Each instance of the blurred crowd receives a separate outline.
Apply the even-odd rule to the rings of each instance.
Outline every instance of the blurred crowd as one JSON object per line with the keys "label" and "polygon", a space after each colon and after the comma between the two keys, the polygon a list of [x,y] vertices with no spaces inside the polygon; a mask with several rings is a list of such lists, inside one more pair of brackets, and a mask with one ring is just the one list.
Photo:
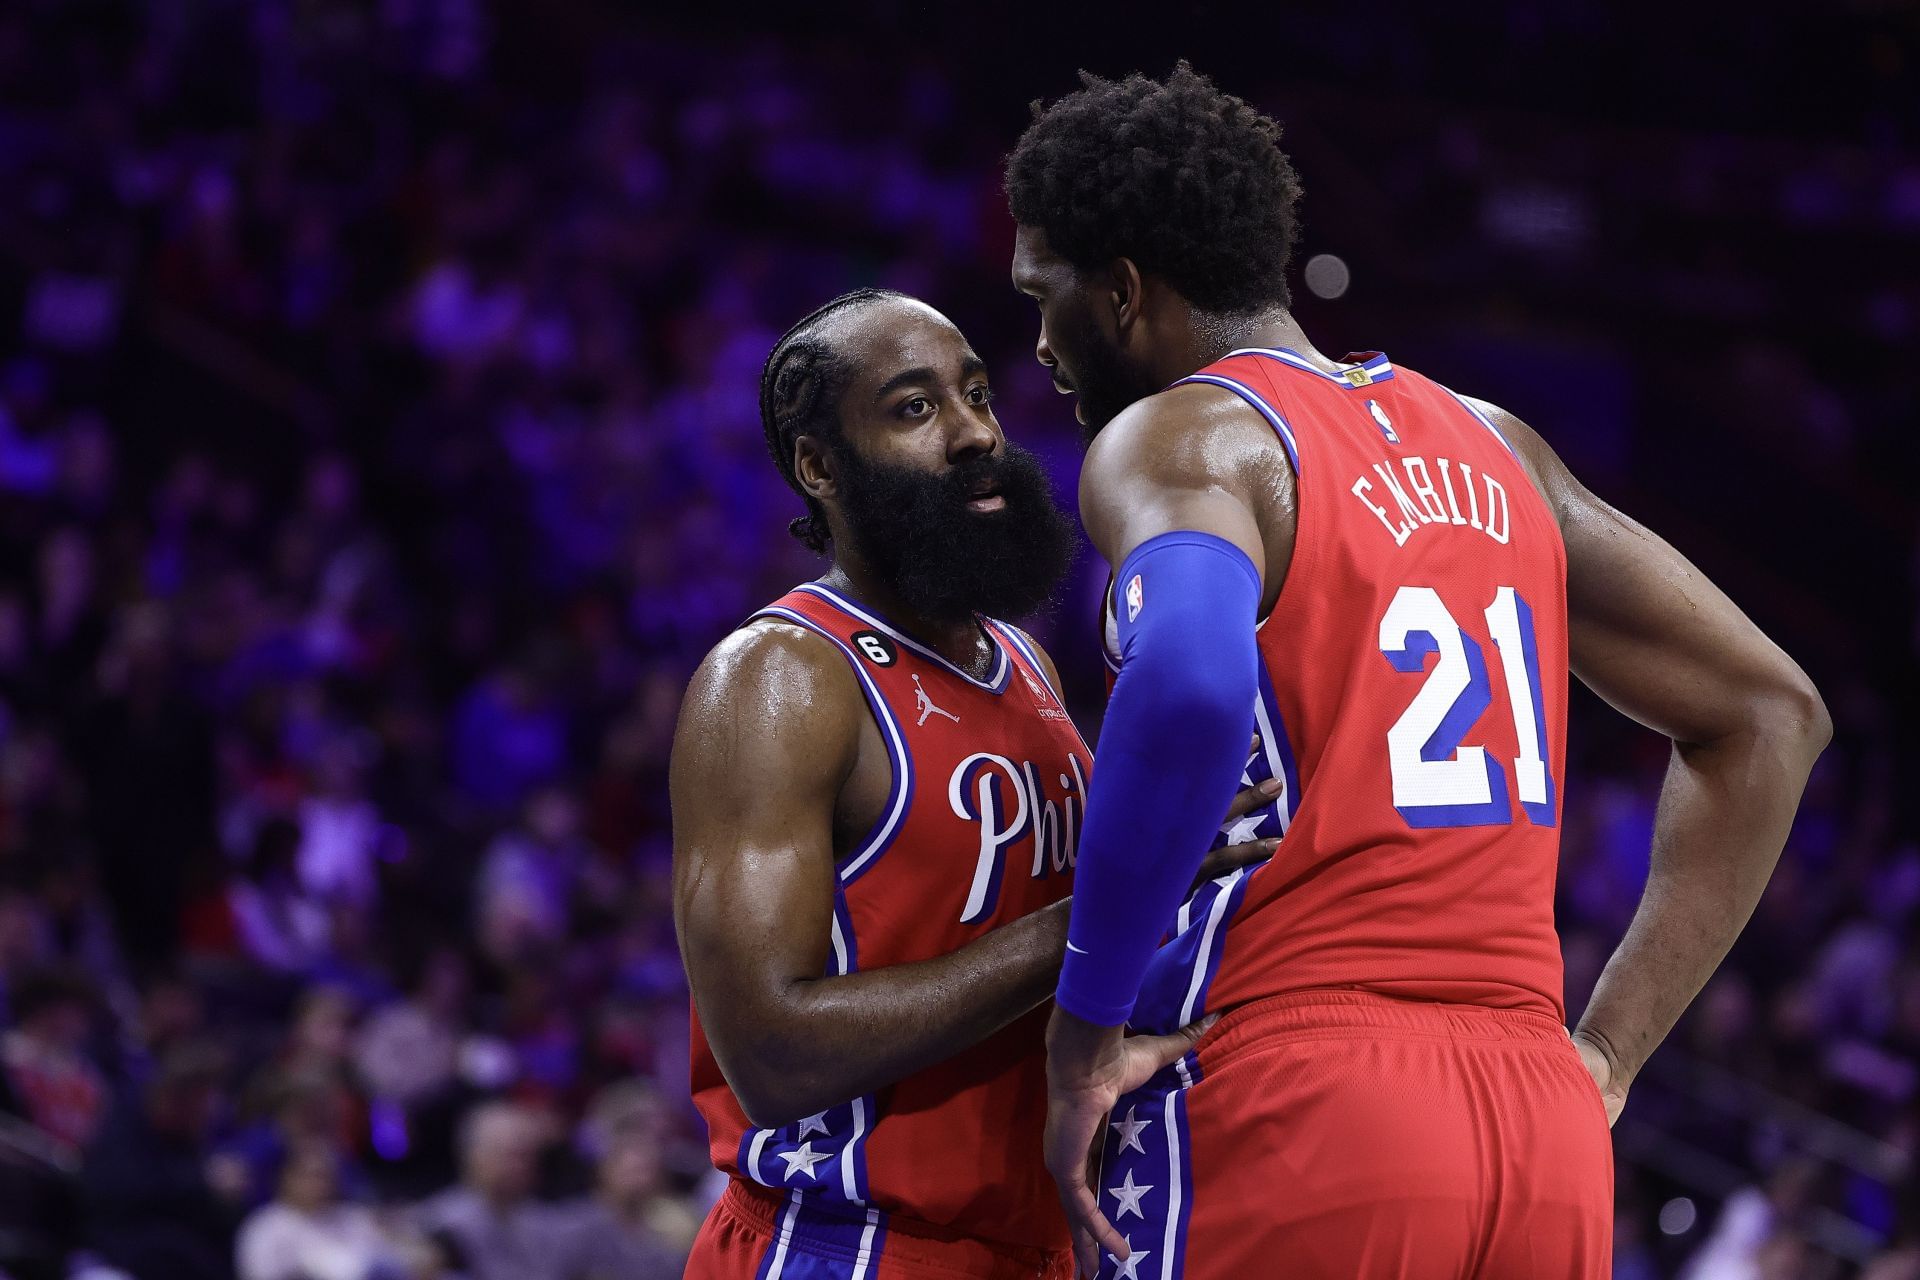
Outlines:
{"label": "blurred crowd", "polygon": [[[992,364],[1004,423],[1071,485],[1074,431],[1030,356],[1031,316],[1010,298],[997,164],[1021,116],[923,60],[880,70],[830,41],[733,40],[599,13],[453,0],[43,0],[0,13],[0,597],[0,1275],[271,1280],[612,1280],[675,1275],[714,1187],[687,1097],[687,995],[671,928],[665,766],[680,689],[706,647],[755,606],[819,569],[782,531],[797,505],[763,455],[758,368],[779,329],[842,287],[875,282],[921,294],[954,314]],[[1591,480],[1703,558],[1821,680],[1840,726],[1773,887],[1729,964],[1637,1087],[1620,1133],[1620,1277],[1919,1279],[1920,862],[1906,777],[1920,525],[1890,474],[1917,455],[1887,424],[1920,408],[1912,364],[1877,357],[1913,339],[1920,276],[1869,278],[1818,341],[1859,356],[1829,363],[1798,340],[1777,267],[1781,238],[1864,240],[1913,257],[1920,230],[1920,138],[1878,136],[1883,153],[1663,134],[1631,166],[1676,175],[1629,196],[1616,180],[1632,147],[1600,129],[1548,144],[1472,105],[1436,136],[1324,49],[1309,84],[1227,83],[1308,121],[1289,135],[1308,183],[1308,252],[1340,248],[1366,284],[1370,245],[1410,246],[1350,298],[1301,296],[1308,327],[1383,347],[1530,416]],[[1638,897],[1664,744],[1577,703],[1560,905],[1575,1011]],[[1040,629],[1060,657],[1085,730],[1098,724],[1089,565]],[[1914,101],[1911,64],[1850,123],[1870,138],[1885,101]],[[1522,53],[1544,37],[1514,4],[1495,37]],[[1825,589],[1835,562],[1884,584],[1870,599]],[[1630,252],[1665,217],[1703,245]],[[1797,486],[1758,522],[1742,485]],[[1549,333],[1517,324],[1518,307],[1573,318]]]}

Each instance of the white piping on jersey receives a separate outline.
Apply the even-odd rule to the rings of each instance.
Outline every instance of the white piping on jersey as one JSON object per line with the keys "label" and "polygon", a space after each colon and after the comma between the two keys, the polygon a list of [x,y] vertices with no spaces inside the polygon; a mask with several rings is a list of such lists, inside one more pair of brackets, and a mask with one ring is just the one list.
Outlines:
{"label": "white piping on jersey", "polygon": [[1218,386],[1232,391],[1258,410],[1281,437],[1291,458],[1296,474],[1300,471],[1299,451],[1296,440],[1287,423],[1266,401],[1257,391],[1240,381],[1220,375],[1207,373],[1197,373],[1181,380],[1177,385],[1189,383],[1205,383]]}
{"label": "white piping on jersey", "polygon": [[1052,692],[1056,700],[1064,706],[1064,695],[1048,675],[1044,664],[1040,662],[1036,651],[1017,628],[994,620],[992,625],[1002,633],[1003,637],[1015,647],[1024,658],[1035,674]]}
{"label": "white piping on jersey", "polygon": [[1183,1026],[1192,1022],[1195,1008],[1201,996],[1206,977],[1210,955],[1221,923],[1225,917],[1234,889],[1247,874],[1246,868],[1239,868],[1216,881],[1221,889],[1210,905],[1179,1020]]}
{"label": "white piping on jersey", "polygon": [[845,938],[840,923],[837,909],[832,915],[830,932],[831,944],[836,963],[836,972],[841,975],[849,973],[849,957]]}
{"label": "white piping on jersey", "polygon": [[767,1280],[781,1280],[796,1217],[804,1197],[803,1190],[795,1189],[790,1192],[790,1203],[780,1227],[772,1260],[767,1273]]}
{"label": "white piping on jersey", "polygon": [[865,1280],[868,1275],[872,1258],[872,1247],[879,1220],[879,1213],[878,1209],[868,1208],[866,1216],[866,1224],[862,1235],[850,1280]]}
{"label": "white piping on jersey", "polygon": [[1359,385],[1346,376],[1345,370],[1364,369],[1373,383],[1393,376],[1394,371],[1390,362],[1384,354],[1378,354],[1361,363],[1342,365],[1342,372],[1337,373],[1324,370],[1293,350],[1285,348],[1242,348],[1229,352],[1227,358],[1242,355],[1262,355],[1350,388]]}
{"label": "white piping on jersey", "polygon": [[1162,1244],[1160,1275],[1163,1280],[1175,1280],[1176,1238],[1178,1232],[1183,1190],[1181,1171],[1180,1133],[1177,1124],[1177,1107],[1184,1091],[1192,1088],[1193,1082],[1187,1063],[1188,1055],[1184,1055],[1174,1064],[1182,1086],[1179,1090],[1169,1090],[1166,1096],[1163,1115],[1169,1160],[1168,1178],[1169,1200]]}
{"label": "white piping on jersey", "polygon": [[759,1172],[759,1163],[761,1155],[772,1130],[761,1129],[756,1131],[748,1152],[746,1172],[754,1181],[766,1186],[774,1186]]}
{"label": "white piping on jersey", "polygon": [[902,732],[886,700],[851,649],[819,624],[796,611],[778,605],[765,608],[756,616],[775,617],[798,624],[830,641],[843,652],[857,677],[865,688],[888,747],[893,773],[889,810],[868,840],[837,873],[842,882],[850,880],[881,851],[885,849],[903,822],[908,806],[911,776],[911,761]]}
{"label": "white piping on jersey", "polygon": [[841,1154],[843,1189],[848,1202],[856,1205],[864,1203],[857,1191],[855,1172],[855,1154],[867,1128],[867,1122],[864,1097],[856,1097],[851,1103],[853,1131]]}
{"label": "white piping on jersey", "polygon": [[1493,422],[1470,400],[1443,386],[1440,388],[1458,402],[1507,449],[1510,454],[1518,458],[1517,451]]}
{"label": "white piping on jersey", "polygon": [[884,633],[894,640],[979,688],[998,694],[1004,690],[1010,670],[1010,660],[1004,646],[989,632],[988,637],[995,650],[997,661],[987,680],[978,679],[936,652],[901,632],[832,589],[816,582],[799,584],[796,589],[826,600],[868,626]]}

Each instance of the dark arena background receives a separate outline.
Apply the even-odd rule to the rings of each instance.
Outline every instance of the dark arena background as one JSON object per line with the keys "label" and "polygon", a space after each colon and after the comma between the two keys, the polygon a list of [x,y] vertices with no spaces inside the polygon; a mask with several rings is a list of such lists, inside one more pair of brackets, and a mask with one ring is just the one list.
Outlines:
{"label": "dark arena background", "polygon": [[[1838,724],[1771,887],[1731,958],[1638,1082],[1617,1131],[1619,1278],[1920,1278],[1920,944],[1920,676],[1920,10],[1906,3],[1652,7],[1534,0],[1475,5],[679,6],[438,0],[20,0],[0,8],[0,1265],[5,1277],[569,1280],[672,1276],[715,1189],[688,1091],[687,991],[670,920],[666,761],[680,694],[701,654],[748,612],[821,568],[784,530],[800,506],[766,458],[756,403],[759,368],[778,332],[826,297],[863,283],[909,290],[950,313],[989,361],[1008,432],[1039,451],[1068,499],[1079,458],[1070,410],[1033,360],[1034,309],[1012,291],[1000,166],[1036,99],[1070,91],[1076,69],[1163,74],[1179,56],[1278,117],[1305,186],[1296,311],[1328,352],[1376,348],[1529,419],[1597,491],[1665,534],[1727,589],[1817,680]],[[1575,689],[1559,906],[1573,1013],[1637,902],[1666,745]],[[1087,562],[1038,632],[1061,661],[1076,716],[1091,738],[1102,695],[1093,621],[1103,569]]]}

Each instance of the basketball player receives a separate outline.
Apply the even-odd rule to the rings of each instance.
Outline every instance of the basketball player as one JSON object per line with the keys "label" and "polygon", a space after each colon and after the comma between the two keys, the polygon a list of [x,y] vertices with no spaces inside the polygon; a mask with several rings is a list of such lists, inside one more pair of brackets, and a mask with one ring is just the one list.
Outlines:
{"label": "basketball player", "polygon": [[[762,420],[774,461],[810,509],[793,529],[813,549],[833,548],[833,570],[765,608],[713,650],[689,688],[672,757],[676,921],[696,1006],[692,1090],[711,1131],[712,1160],[732,1178],[694,1248],[688,1274],[724,1280],[894,1280],[922,1276],[1067,1276],[1072,1269],[1066,1227],[1039,1156],[1045,1102],[1040,1005],[1051,995],[1065,943],[1065,906],[1092,758],[1062,707],[1053,664],[1022,632],[987,615],[1023,615],[1044,602],[1070,560],[1071,536],[1033,456],[1005,441],[981,362],[951,322],[917,300],[868,289],[835,300],[798,323],[773,349],[762,376]],[[1190,1034],[1130,1040],[1121,1053],[1151,1072],[1191,1047]],[[1226,852],[1236,863],[1271,854],[1271,841]],[[1251,791],[1229,810],[1231,823],[1266,798]]]}
{"label": "basketball player", "polygon": [[[1039,359],[1076,403],[1089,443],[1079,491],[1083,524],[1115,570],[1109,655],[1118,666],[1082,836],[1066,961],[1049,1030],[1047,1153],[1087,1272],[1129,1277],[1605,1277],[1609,1271],[1612,1171],[1608,1130],[1636,1074],[1736,939],[1769,875],[1830,722],[1809,679],[1679,553],[1586,490],[1531,428],[1490,403],[1463,397],[1376,352],[1333,360],[1315,350],[1290,314],[1285,279],[1299,190],[1277,124],[1181,65],[1165,81],[1096,79],[1037,114],[1008,163],[1007,188],[1018,231],[1012,281],[1040,305]],[[1611,705],[1674,740],[1643,903],[1570,1040],[1552,906],[1563,790],[1568,667]],[[1247,732],[1259,724],[1266,773],[1285,784],[1265,817],[1286,835],[1271,863],[1221,877],[1183,907],[1196,847],[1235,787]],[[1193,1053],[1148,1082],[1121,1052],[1120,1025],[1161,1029],[1221,1013]]]}

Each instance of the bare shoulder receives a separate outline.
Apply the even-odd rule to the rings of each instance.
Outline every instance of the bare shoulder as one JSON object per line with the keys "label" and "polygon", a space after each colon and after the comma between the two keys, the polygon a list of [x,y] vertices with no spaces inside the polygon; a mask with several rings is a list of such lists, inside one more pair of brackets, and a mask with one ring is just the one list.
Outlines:
{"label": "bare shoulder", "polygon": [[1250,406],[1231,391],[1205,383],[1180,384],[1138,401],[1120,414],[1097,435],[1088,451],[1082,474],[1083,498],[1088,481],[1123,481],[1138,475],[1176,486],[1203,486],[1228,480],[1243,459],[1246,445],[1263,441],[1266,429]]}
{"label": "bare shoulder", "polygon": [[1551,446],[1525,421],[1497,404],[1476,397],[1462,396],[1463,400],[1488,418],[1511,445],[1563,529],[1571,513],[1586,493]]}
{"label": "bare shoulder", "polygon": [[1291,485],[1291,471],[1273,433],[1258,413],[1233,392],[1206,383],[1179,384],[1133,404],[1096,435],[1082,467],[1079,495],[1083,516],[1095,518],[1179,493],[1216,493],[1250,501],[1252,493],[1271,489],[1277,479]]}
{"label": "bare shoulder", "polygon": [[676,756],[705,745],[724,749],[740,744],[742,725],[755,727],[747,739],[778,747],[811,739],[824,745],[838,738],[850,743],[864,700],[844,654],[827,638],[796,624],[761,617],[731,633],[712,649],[697,669],[683,701],[676,741]]}

